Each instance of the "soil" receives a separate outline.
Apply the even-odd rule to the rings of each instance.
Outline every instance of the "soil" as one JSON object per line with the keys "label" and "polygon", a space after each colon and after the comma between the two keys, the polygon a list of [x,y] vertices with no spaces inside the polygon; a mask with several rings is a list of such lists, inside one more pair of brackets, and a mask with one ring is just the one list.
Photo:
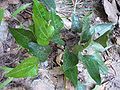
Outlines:
{"label": "soil", "polygon": [[[61,63],[59,59],[61,59],[63,54],[62,50],[60,49],[56,51],[54,50],[51,55],[51,62],[47,61],[43,63],[40,64],[39,73],[37,77],[33,78],[15,79],[11,82],[3,89],[1,90],[63,90],[65,89],[65,85],[67,86],[67,90],[74,90],[74,88],[71,83],[67,80],[65,80],[63,73],[60,67]],[[103,54],[105,64],[109,67],[109,71],[108,75],[102,76],[103,84],[99,86],[97,85],[92,81],[89,82],[88,78],[89,78],[87,71],[84,66],[80,63],[78,65],[79,73],[78,78],[81,82],[85,83],[86,90],[96,90],[120,90],[120,77],[119,79],[120,73],[120,40],[120,28],[118,28],[113,31],[111,38],[110,36],[110,41],[111,47],[106,51]],[[5,41],[0,41],[0,66],[3,66],[14,67],[21,62],[24,58],[29,57],[29,55],[27,52],[27,50],[23,49],[17,44],[16,43],[14,39],[10,33],[7,33],[7,37]],[[28,3],[33,1],[31,0],[0,0],[0,7],[6,8],[7,14],[5,18],[7,22],[9,27],[19,27],[21,23],[26,27],[27,27],[31,24],[32,20],[31,15],[31,7],[26,10],[21,12],[17,17],[18,20],[14,19],[16,18],[11,18],[9,14],[10,14],[16,10],[17,8],[23,4]],[[65,19],[64,21],[66,25],[67,29],[70,29],[70,24],[67,23],[71,23],[71,17],[70,19],[73,9],[73,4],[69,1],[71,0],[54,0],[56,1],[57,9],[58,14],[67,18],[67,20]],[[91,0],[78,0],[77,10],[77,14],[78,14],[80,18],[88,12],[90,12],[96,7],[93,7],[93,1]],[[62,35],[64,40],[66,40],[66,45],[70,47],[73,45],[78,41],[77,38],[76,34],[71,31],[65,31],[63,29]],[[108,20],[104,19],[97,20],[95,19],[101,16],[94,14],[92,19],[92,23],[94,24],[103,22]],[[6,80],[4,76],[4,71],[0,69],[0,82],[2,82]],[[69,38],[70,34],[72,36]],[[64,82],[66,81],[67,83]]]}

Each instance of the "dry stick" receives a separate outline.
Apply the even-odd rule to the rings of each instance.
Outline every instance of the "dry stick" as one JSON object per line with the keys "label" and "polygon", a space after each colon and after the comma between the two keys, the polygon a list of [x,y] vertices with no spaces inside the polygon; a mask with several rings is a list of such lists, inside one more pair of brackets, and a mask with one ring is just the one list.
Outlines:
{"label": "dry stick", "polygon": [[76,12],[76,8],[78,0],[75,0],[74,10],[74,14]]}
{"label": "dry stick", "polygon": [[67,76],[63,75],[64,81],[64,90],[66,90],[66,77]]}

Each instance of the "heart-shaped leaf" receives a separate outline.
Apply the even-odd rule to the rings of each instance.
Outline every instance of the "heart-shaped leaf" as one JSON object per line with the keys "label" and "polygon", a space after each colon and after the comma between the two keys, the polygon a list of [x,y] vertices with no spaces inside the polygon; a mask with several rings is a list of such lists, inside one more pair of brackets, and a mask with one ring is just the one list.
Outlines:
{"label": "heart-shaped leaf", "polygon": [[10,31],[13,36],[19,45],[20,45],[25,48],[28,48],[28,43],[33,41],[34,43],[36,40],[36,39],[34,35],[31,31],[27,30],[21,29],[10,28]]}
{"label": "heart-shaped leaf", "polygon": [[88,72],[89,72],[90,76],[95,80],[97,84],[101,84],[101,79],[99,71],[99,65],[95,57],[91,55],[82,55],[80,52],[78,56],[78,57],[83,63],[86,67]]}
{"label": "heart-shaped leaf", "polygon": [[82,25],[78,16],[79,15],[77,15],[73,13],[72,16],[72,24],[71,28],[73,31],[82,32]]}
{"label": "heart-shaped leaf", "polygon": [[94,32],[93,30],[90,30],[90,20],[91,14],[87,14],[87,15],[83,17],[82,22],[83,23],[82,26],[82,30],[81,39],[81,43],[85,43],[89,41],[91,38]]}
{"label": "heart-shaped leaf", "polygon": [[78,65],[78,59],[76,55],[71,52],[67,49],[66,48],[63,58],[63,70],[65,71],[69,69],[74,67],[74,65],[75,67],[77,63]]}
{"label": "heart-shaped leaf", "polygon": [[65,76],[72,82],[75,87],[77,86],[77,81],[78,81],[77,77],[78,75],[78,71],[77,66],[73,66],[75,67],[69,69],[64,72]]}
{"label": "heart-shaped leaf", "polygon": [[8,77],[21,78],[29,77],[33,77],[33,76],[37,75],[38,69],[38,58],[34,57],[31,57],[24,60],[24,61],[17,66],[12,70],[5,75]]}
{"label": "heart-shaped leaf", "polygon": [[49,53],[50,55],[51,50],[50,46],[43,46],[36,44],[38,43],[31,42],[30,41],[29,46],[30,53],[39,58],[40,61],[44,61],[48,59]]}
{"label": "heart-shaped leaf", "polygon": [[71,80],[71,81],[75,87],[77,84],[77,80],[78,70],[76,64],[78,64],[78,59],[76,55],[71,52],[70,53],[68,49],[66,49],[63,57],[63,70],[64,72],[66,77],[70,80]]}
{"label": "heart-shaped leaf", "polygon": [[99,24],[94,26],[90,28],[92,32],[93,30],[95,34],[95,38],[98,38],[105,34],[107,32],[113,29],[114,25],[113,27],[113,23],[109,23],[105,24],[106,23],[102,24]]}

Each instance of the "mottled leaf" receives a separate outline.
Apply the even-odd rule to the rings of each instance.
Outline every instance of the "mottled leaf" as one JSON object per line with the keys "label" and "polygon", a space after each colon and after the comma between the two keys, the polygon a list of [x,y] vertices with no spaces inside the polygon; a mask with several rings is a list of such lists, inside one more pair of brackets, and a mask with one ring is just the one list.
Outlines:
{"label": "mottled leaf", "polygon": [[72,82],[75,87],[77,84],[78,78],[77,80],[78,72],[77,66],[73,66],[75,67],[69,69],[64,72],[65,76]]}
{"label": "mottled leaf", "polygon": [[88,72],[89,72],[90,76],[95,80],[97,84],[101,84],[101,79],[99,71],[99,65],[95,57],[91,55],[82,55],[80,52],[78,56],[78,57],[83,63],[86,67]]}
{"label": "mottled leaf", "polygon": [[82,32],[82,25],[78,16],[79,15],[77,15],[73,13],[72,16],[72,24],[71,29],[76,32]]}
{"label": "mottled leaf", "polygon": [[90,30],[90,20],[91,14],[87,14],[87,15],[83,17],[82,22],[83,23],[82,26],[82,30],[81,39],[81,43],[85,43],[89,41],[91,38],[94,32],[93,30]]}
{"label": "mottled leaf", "polygon": [[109,37],[108,38],[109,31],[107,32],[95,40],[96,42],[100,43],[103,47],[107,47],[107,44]]}
{"label": "mottled leaf", "polygon": [[46,46],[44,45],[48,45],[51,40],[52,36],[53,38],[54,31],[54,27],[48,23],[49,19],[49,13],[46,9],[45,6],[40,3],[39,2],[38,0],[34,0],[33,11],[33,19],[35,26],[35,36],[36,34],[38,44]]}
{"label": "mottled leaf", "polygon": [[30,41],[29,46],[30,53],[39,58],[40,61],[44,61],[48,59],[49,53],[50,55],[51,50],[50,46],[43,46],[36,44],[38,43],[31,42]]}
{"label": "mottled leaf", "polygon": [[63,58],[63,70],[65,71],[69,69],[74,67],[74,65],[75,67],[77,63],[78,65],[78,60],[77,56],[68,50],[66,48]]}

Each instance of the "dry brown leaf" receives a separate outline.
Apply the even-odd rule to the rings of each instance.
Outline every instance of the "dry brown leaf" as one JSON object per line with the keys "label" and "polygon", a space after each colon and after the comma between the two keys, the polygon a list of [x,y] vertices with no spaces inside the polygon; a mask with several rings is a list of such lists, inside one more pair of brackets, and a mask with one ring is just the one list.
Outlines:
{"label": "dry brown leaf", "polygon": [[2,43],[5,39],[6,40],[8,32],[8,23],[4,21],[2,21],[0,27],[0,40]]}
{"label": "dry brown leaf", "polygon": [[0,8],[7,9],[8,7],[9,6],[7,1],[4,1],[0,3]]}
{"label": "dry brown leaf", "polygon": [[119,46],[120,44],[120,37],[116,37],[117,41],[116,42]]}
{"label": "dry brown leaf", "polygon": [[8,3],[11,4],[19,4],[20,2],[20,0],[8,0]]}
{"label": "dry brown leaf", "polygon": [[56,58],[56,62],[60,67],[61,65],[62,57],[64,53],[65,52],[62,51],[58,52],[59,54]]}
{"label": "dry brown leaf", "polygon": [[108,20],[113,22],[116,23],[117,23],[118,19],[117,13],[119,13],[119,10],[118,12],[115,0],[111,1],[113,2],[111,4],[108,0],[104,0],[104,5],[103,3],[105,11],[108,16]]}

